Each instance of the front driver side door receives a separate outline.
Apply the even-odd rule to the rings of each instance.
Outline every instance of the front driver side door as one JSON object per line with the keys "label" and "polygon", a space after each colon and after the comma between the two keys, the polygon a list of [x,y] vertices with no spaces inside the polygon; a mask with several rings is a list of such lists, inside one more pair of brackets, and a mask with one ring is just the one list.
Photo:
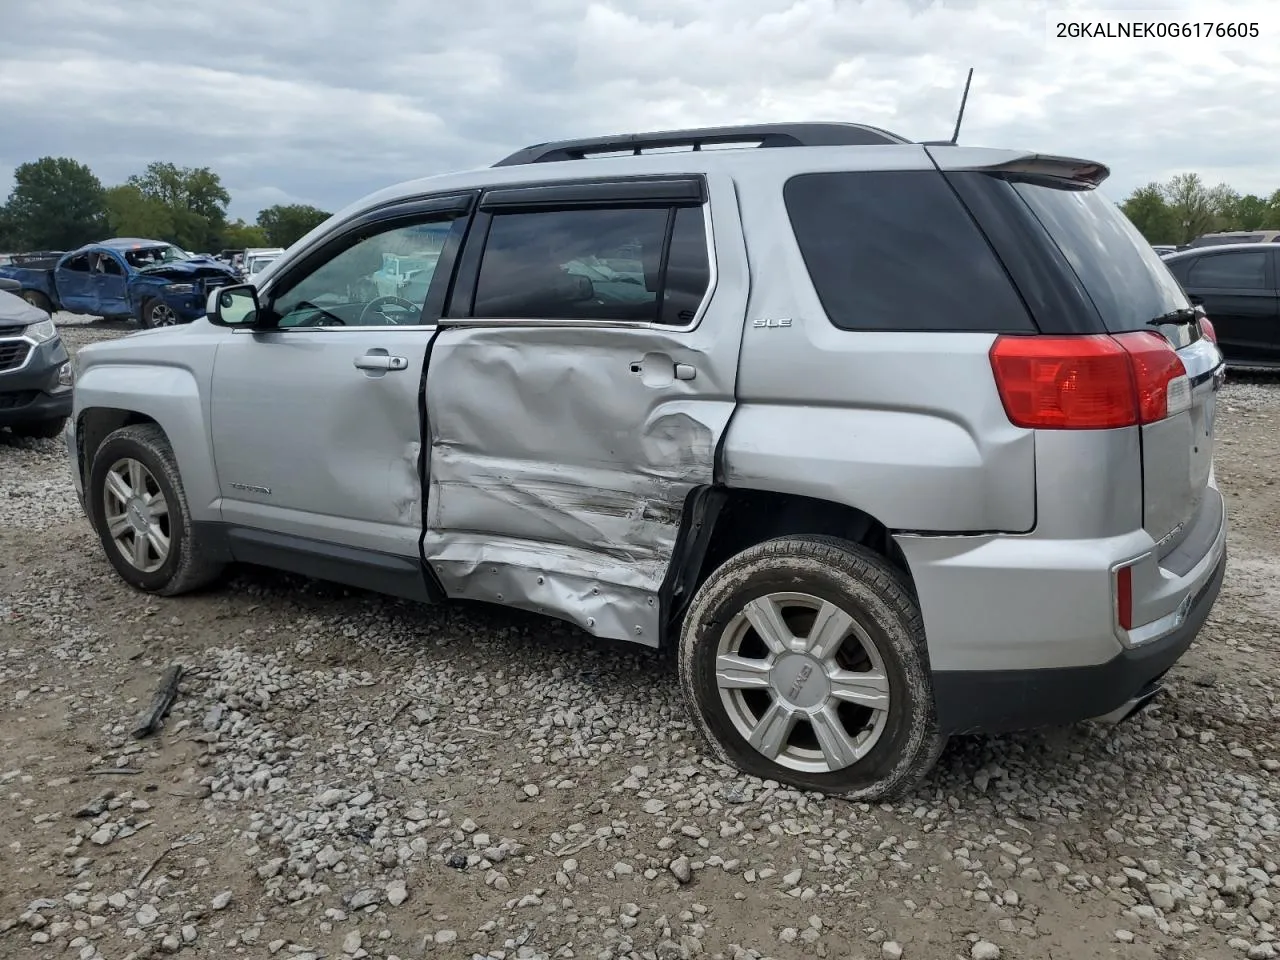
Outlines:
{"label": "front driver side door", "polygon": [[[426,355],[444,299],[454,255],[466,226],[471,196],[455,196],[398,205],[359,216],[314,247],[304,250],[259,293],[267,329],[230,331],[217,353],[211,392],[212,439],[221,496],[221,510],[237,559],[252,559],[266,549],[273,565],[366,586],[336,566],[363,567],[377,575],[367,585],[397,593],[395,572],[413,571],[421,584],[419,552],[422,490],[419,469],[422,433],[419,398]],[[383,267],[389,259],[416,263],[415,284],[399,284]]]}

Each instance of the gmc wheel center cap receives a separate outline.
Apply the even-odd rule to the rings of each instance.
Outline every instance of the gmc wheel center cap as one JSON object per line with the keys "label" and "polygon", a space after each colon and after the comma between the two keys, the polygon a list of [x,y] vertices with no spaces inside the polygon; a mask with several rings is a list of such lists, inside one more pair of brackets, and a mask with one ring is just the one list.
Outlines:
{"label": "gmc wheel center cap", "polygon": [[822,664],[806,654],[794,653],[781,656],[771,670],[771,684],[776,695],[797,708],[807,710],[815,708],[826,702],[830,695],[830,684]]}
{"label": "gmc wheel center cap", "polygon": [[129,504],[127,508],[127,516],[130,524],[137,533],[144,533],[150,528],[150,512],[146,505],[139,499],[135,498]]}

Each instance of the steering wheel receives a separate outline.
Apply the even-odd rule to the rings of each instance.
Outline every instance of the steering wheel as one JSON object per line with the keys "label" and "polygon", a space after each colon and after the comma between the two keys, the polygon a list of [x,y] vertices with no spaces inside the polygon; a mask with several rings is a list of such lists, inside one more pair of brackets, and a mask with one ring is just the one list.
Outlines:
{"label": "steering wheel", "polygon": [[369,302],[362,310],[356,325],[365,325],[366,318],[371,312],[380,312],[389,323],[394,325],[398,322],[383,311],[382,307],[388,304],[394,304],[402,307],[411,312],[420,313],[422,308],[411,301],[397,296],[380,296]]}

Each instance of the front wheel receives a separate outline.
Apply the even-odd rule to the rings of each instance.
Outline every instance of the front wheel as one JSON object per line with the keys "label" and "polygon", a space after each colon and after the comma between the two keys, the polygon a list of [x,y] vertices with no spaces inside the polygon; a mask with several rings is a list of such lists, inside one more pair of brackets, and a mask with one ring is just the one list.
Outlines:
{"label": "front wheel", "polygon": [[109,433],[94,455],[85,491],[91,519],[111,564],[124,580],[140,590],[170,596],[194,590],[218,578],[223,565],[209,560],[201,547],[199,533],[191,521],[189,509],[173,452],[162,430],[155,424],[134,424]]}
{"label": "front wheel", "polygon": [[181,322],[176,311],[160,299],[151,299],[144,305],[141,316],[141,326],[145,329],[173,326]]}
{"label": "front wheel", "polygon": [[695,595],[681,632],[679,663],[682,686],[699,726],[720,758],[755,776],[856,800],[873,801],[898,797],[914,788],[931,770],[946,742],[937,725],[921,615],[908,582],[889,562],[859,545],[828,537],[793,537],[768,541],[738,554],[712,573]]}

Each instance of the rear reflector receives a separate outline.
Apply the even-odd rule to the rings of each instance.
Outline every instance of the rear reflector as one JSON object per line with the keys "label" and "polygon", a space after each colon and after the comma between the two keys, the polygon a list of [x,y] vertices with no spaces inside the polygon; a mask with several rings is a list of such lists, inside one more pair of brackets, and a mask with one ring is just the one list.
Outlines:
{"label": "rear reflector", "polygon": [[1119,567],[1115,572],[1115,583],[1117,618],[1118,624],[1123,630],[1130,630],[1133,626],[1133,603],[1132,566]]}
{"label": "rear reflector", "polygon": [[990,362],[1005,411],[1013,425],[1033,429],[1109,429],[1156,422],[1186,409],[1190,402],[1190,386],[1180,359],[1171,344],[1156,331],[1139,331],[1114,335],[998,337],[990,350]]}

